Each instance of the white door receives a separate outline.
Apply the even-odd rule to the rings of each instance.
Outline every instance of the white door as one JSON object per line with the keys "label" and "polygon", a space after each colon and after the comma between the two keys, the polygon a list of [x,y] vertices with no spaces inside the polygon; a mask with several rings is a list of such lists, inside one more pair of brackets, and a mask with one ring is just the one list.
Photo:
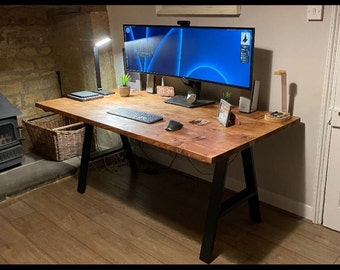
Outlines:
{"label": "white door", "polygon": [[[331,125],[331,135],[330,139],[328,164],[326,185],[325,194],[325,200],[323,218],[323,225],[330,228],[335,230],[340,231],[340,89],[339,85],[336,89],[335,105],[332,109],[330,125]],[[338,83],[340,79],[340,76],[338,76]]]}
{"label": "white door", "polygon": [[323,129],[320,133],[320,148],[318,152],[318,162],[315,201],[316,205],[315,209],[313,222],[320,224],[335,230],[340,231],[340,113],[340,24],[340,5],[334,5],[330,7],[332,9],[329,40],[329,46],[327,54],[327,61],[324,93],[322,103],[322,108],[321,112],[323,117],[321,125]]}

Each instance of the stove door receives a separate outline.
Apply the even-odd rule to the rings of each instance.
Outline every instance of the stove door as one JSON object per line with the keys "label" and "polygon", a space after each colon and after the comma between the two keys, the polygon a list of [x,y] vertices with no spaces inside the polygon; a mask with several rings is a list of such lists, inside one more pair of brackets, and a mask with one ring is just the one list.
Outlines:
{"label": "stove door", "polygon": [[0,119],[0,171],[9,167],[22,163],[23,159],[22,139],[20,137],[19,127],[18,126],[16,117],[11,118]]}
{"label": "stove door", "polygon": [[9,118],[11,119],[6,119],[0,120],[0,150],[5,149],[14,145],[16,145],[21,142],[20,134],[19,134],[17,121],[16,118]]}

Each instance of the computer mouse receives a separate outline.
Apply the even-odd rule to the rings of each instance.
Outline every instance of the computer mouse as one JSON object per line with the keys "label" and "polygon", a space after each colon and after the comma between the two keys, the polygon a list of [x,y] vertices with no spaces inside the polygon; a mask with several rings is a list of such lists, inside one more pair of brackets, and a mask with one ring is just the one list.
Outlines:
{"label": "computer mouse", "polygon": [[179,122],[174,120],[170,120],[166,128],[164,128],[168,131],[175,131],[181,129],[183,126],[183,124]]}

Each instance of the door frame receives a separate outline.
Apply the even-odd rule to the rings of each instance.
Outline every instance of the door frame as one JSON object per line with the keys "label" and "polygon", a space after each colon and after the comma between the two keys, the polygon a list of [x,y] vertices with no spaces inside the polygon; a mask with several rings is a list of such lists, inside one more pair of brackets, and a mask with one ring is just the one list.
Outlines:
{"label": "door frame", "polygon": [[334,106],[336,90],[340,92],[340,89],[337,85],[338,78],[340,75],[340,68],[339,64],[340,60],[340,6],[334,4],[332,8],[330,24],[330,31],[327,54],[323,91],[323,96],[321,106],[320,129],[318,139],[317,152],[316,161],[317,159],[316,172],[316,179],[314,189],[313,210],[314,208],[313,223],[322,224],[327,177],[328,163],[328,159],[330,150],[331,126],[329,123],[331,119],[332,107]]}

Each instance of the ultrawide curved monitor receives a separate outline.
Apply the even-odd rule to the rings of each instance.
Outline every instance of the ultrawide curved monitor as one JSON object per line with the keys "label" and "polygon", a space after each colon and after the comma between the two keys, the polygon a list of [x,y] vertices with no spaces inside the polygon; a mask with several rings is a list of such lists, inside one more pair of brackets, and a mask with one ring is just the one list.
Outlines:
{"label": "ultrawide curved monitor", "polygon": [[185,78],[189,80],[203,81],[247,89],[252,89],[252,74],[255,32],[255,28],[233,27],[212,27],[190,26],[186,27],[180,26],[152,25],[133,25],[123,24],[124,42],[124,62],[126,71]]}

